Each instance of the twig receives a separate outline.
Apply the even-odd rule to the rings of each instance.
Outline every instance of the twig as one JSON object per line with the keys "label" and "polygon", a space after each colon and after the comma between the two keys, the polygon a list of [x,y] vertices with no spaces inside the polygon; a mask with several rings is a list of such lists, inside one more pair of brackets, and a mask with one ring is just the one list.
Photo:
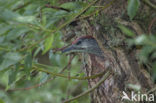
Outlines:
{"label": "twig", "polygon": [[148,0],[145,0],[143,1],[147,4],[151,7],[155,9],[156,9],[156,5],[155,5]]}
{"label": "twig", "polygon": [[64,101],[63,103],[68,103],[81,97],[85,95],[86,95],[94,90],[98,87],[109,77],[111,73],[109,71],[107,72],[106,73],[102,78],[96,85],[84,92],[70,99]]}
{"label": "twig", "polygon": [[[2,84],[0,84],[0,90],[3,90],[3,92],[6,88],[7,87]],[[12,91],[11,90],[7,90],[8,93]]]}
{"label": "twig", "polygon": [[[67,69],[71,63],[72,59],[75,57],[73,56],[72,56],[69,61],[67,65],[68,66],[66,66],[58,73],[54,73],[41,69],[43,70],[40,69],[39,71],[45,72],[54,76],[55,77],[53,77],[49,79],[43,83],[37,84],[33,86],[25,88],[20,88],[10,89],[7,91],[11,91],[24,90],[29,90],[34,88],[39,87],[45,84],[54,79],[55,79],[56,76],[61,77],[68,78],[69,80],[69,76],[62,75],[61,73],[63,73],[65,69]],[[82,80],[89,79],[93,79],[102,75],[104,74],[102,73],[97,74],[92,76],[86,77],[70,77],[70,79],[75,79]],[[37,71],[39,69],[38,67]]]}
{"label": "twig", "polygon": [[[50,74],[53,76],[61,77],[64,78],[68,78],[70,77],[59,73],[57,73],[51,72],[47,70],[39,68],[35,67],[37,68],[33,68],[36,70]],[[71,76],[70,79],[76,79],[81,80],[92,79],[102,76],[104,72],[101,72],[101,73],[90,76],[83,77],[79,77]]]}
{"label": "twig", "polygon": [[72,59],[73,56],[71,54],[70,59],[69,65],[67,65],[68,71],[68,78],[70,81],[70,72],[71,64],[70,66],[71,62],[71,61],[73,58]]}
{"label": "twig", "polygon": [[154,18],[149,25],[148,29],[148,33],[151,34],[151,30],[152,26],[156,20],[156,18]]}
{"label": "twig", "polygon": [[76,19],[75,20],[75,21],[87,18],[93,16],[91,15],[96,15],[94,14],[98,13],[103,10],[111,6],[116,0],[112,0],[111,2],[104,6],[103,6],[99,9],[95,11],[88,15],[80,17]]}
{"label": "twig", "polygon": [[62,51],[62,50],[70,45],[71,44],[68,45],[61,48],[56,48],[52,49],[54,53],[58,51]]}
{"label": "twig", "polygon": [[23,5],[18,6],[17,8],[13,9],[13,11],[16,11],[20,9],[25,7],[31,3],[32,2],[28,2]]}
{"label": "twig", "polygon": [[156,85],[155,87],[148,91],[147,94],[154,93],[156,90]]}
{"label": "twig", "polygon": [[49,5],[51,4],[46,4],[45,7],[50,8],[57,9],[58,10],[62,10],[68,12],[70,12],[70,10],[65,8],[55,6]]}
{"label": "twig", "polygon": [[[39,87],[49,82],[54,79],[56,78],[54,77],[51,78],[46,81],[42,83],[36,84],[36,85],[24,88],[16,88],[7,90],[7,91],[11,91],[24,90],[28,90]],[[68,65],[71,65],[71,61],[73,60],[74,56],[71,56],[69,61],[68,64],[58,73],[63,73],[65,70],[66,69],[70,66]],[[42,64],[42,66],[43,66],[43,65]]]}
{"label": "twig", "polygon": [[[63,73],[65,69],[67,69],[71,63],[71,62],[74,57],[75,56],[72,56],[69,61],[67,65],[68,66],[65,66],[59,73],[55,73],[45,70],[37,68],[39,69],[35,69],[49,74],[50,74],[54,76],[55,77],[53,77],[49,79],[45,82],[43,83],[37,84],[33,86],[25,88],[20,88],[10,89],[7,91],[11,91],[24,90],[28,90],[38,87],[47,83],[52,80],[56,77],[59,76],[57,77],[61,77],[69,79],[69,76],[62,75],[61,73]],[[86,77],[70,77],[70,79],[76,79],[80,80],[93,79],[101,76],[105,73],[104,72],[94,75]]]}
{"label": "twig", "polygon": [[10,51],[10,49],[4,47],[0,47],[0,52],[1,50],[6,51]]}
{"label": "twig", "polygon": [[[29,87],[23,88],[19,88],[9,89],[9,91],[13,91],[22,90],[28,90],[39,87],[45,84],[54,79],[55,78],[51,78],[46,81],[42,83],[37,84]],[[8,91],[8,90],[7,89],[7,91]]]}

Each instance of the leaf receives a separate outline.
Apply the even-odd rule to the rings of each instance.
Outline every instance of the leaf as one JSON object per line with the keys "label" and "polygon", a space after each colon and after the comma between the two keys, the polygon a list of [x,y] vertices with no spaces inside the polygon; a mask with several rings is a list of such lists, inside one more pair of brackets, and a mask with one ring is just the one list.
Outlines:
{"label": "leaf", "polygon": [[33,54],[34,57],[36,57],[38,53],[42,50],[42,47],[38,47]]}
{"label": "leaf", "polygon": [[11,69],[9,75],[9,80],[8,85],[10,85],[16,80],[16,76],[18,72],[19,67],[18,63],[15,68]]}
{"label": "leaf", "polygon": [[15,21],[23,23],[33,23],[31,22],[35,21],[35,16],[22,16],[19,14],[15,12],[10,11],[12,10],[5,9],[0,16],[0,19],[7,21],[8,22],[9,21],[13,22],[11,21]]}
{"label": "leaf", "polygon": [[22,57],[21,56],[19,53],[15,52],[8,52],[10,53],[6,53],[3,58],[4,58],[4,59],[0,66],[0,71],[1,71],[6,68],[10,66],[11,65],[15,64],[20,61]]}
{"label": "leaf", "polygon": [[69,9],[72,9],[76,7],[77,5],[77,3],[73,2],[68,2],[63,4],[62,3],[61,7]]}
{"label": "leaf", "polygon": [[5,103],[1,98],[0,99],[0,103]]}
{"label": "leaf", "polygon": [[40,80],[40,83],[42,83],[46,82],[49,76],[47,73],[42,73],[42,76]]}
{"label": "leaf", "polygon": [[136,91],[140,91],[141,90],[141,86],[137,84],[127,84],[128,87]]}
{"label": "leaf", "polygon": [[30,71],[32,67],[32,57],[31,53],[28,53],[24,61],[24,70],[28,78],[29,80],[30,78]]}
{"label": "leaf", "polygon": [[6,32],[13,27],[9,26],[11,25],[7,25],[2,23],[1,25],[0,23],[0,35],[4,34]]}
{"label": "leaf", "polygon": [[0,19],[5,20],[7,22],[11,20],[12,20],[18,16],[19,16],[19,14],[11,11],[11,10],[6,9],[1,13],[0,18]]}
{"label": "leaf", "polygon": [[33,16],[18,16],[14,19],[17,21],[23,23],[33,23],[31,22],[35,21],[35,17]]}
{"label": "leaf", "polygon": [[119,24],[121,25],[118,25],[118,26],[124,34],[128,36],[132,37],[136,36],[134,35],[136,34],[129,29],[123,25]]}
{"label": "leaf", "polygon": [[148,62],[149,58],[149,54],[151,54],[155,49],[155,48],[148,45],[143,47],[138,55],[141,62],[146,63]]}
{"label": "leaf", "polygon": [[141,45],[145,44],[148,40],[147,36],[145,35],[141,35],[139,36],[134,39],[134,43],[137,45]]}
{"label": "leaf", "polygon": [[6,40],[11,40],[18,39],[16,38],[24,34],[30,30],[28,28],[24,28],[20,27],[22,28],[17,28],[11,30],[11,32],[10,30],[6,36]]}
{"label": "leaf", "polygon": [[42,17],[42,25],[45,26],[46,26],[47,20],[47,18],[44,14]]}
{"label": "leaf", "polygon": [[46,39],[44,44],[45,50],[44,48],[43,54],[45,54],[52,46],[52,44],[54,40],[54,34],[52,35],[48,38]]}
{"label": "leaf", "polygon": [[50,50],[49,54],[49,58],[50,60],[53,64],[53,66],[60,66],[61,62],[61,58],[60,55],[56,54],[54,55]]}
{"label": "leaf", "polygon": [[78,2],[68,2],[61,5],[61,7],[68,9],[69,9],[75,12],[79,12],[79,10],[80,10],[84,7],[88,5],[89,4],[81,1],[76,1]]}
{"label": "leaf", "polygon": [[61,31],[58,31],[54,33],[55,37],[54,41],[53,42],[53,46],[58,48],[62,48],[60,47],[64,46],[64,44],[62,40],[62,37],[61,36],[63,35]]}
{"label": "leaf", "polygon": [[140,1],[138,0],[128,0],[128,6],[127,11],[128,15],[130,18],[132,20],[136,14],[140,5]]}
{"label": "leaf", "polygon": [[25,70],[29,75],[30,71],[31,67],[32,69],[32,57],[31,53],[28,53],[28,54],[25,59],[24,68]]}

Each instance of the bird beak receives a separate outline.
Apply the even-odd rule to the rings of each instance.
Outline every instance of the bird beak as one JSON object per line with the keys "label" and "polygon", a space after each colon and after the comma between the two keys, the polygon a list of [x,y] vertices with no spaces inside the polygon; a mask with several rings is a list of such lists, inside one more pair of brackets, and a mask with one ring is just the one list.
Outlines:
{"label": "bird beak", "polygon": [[71,52],[73,49],[73,45],[71,45],[66,48],[62,50],[62,54],[63,53]]}

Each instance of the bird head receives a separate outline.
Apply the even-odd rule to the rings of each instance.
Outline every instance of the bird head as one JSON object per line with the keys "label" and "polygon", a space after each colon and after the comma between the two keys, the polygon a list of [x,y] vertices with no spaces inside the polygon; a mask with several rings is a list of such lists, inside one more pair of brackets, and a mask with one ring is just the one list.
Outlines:
{"label": "bird head", "polygon": [[78,38],[74,41],[73,41],[71,45],[66,48],[62,50],[62,53],[67,53],[76,52],[80,52],[85,53],[94,54],[98,56],[101,56],[102,54],[102,52],[98,45],[98,44],[94,37],[90,36],[82,36]]}

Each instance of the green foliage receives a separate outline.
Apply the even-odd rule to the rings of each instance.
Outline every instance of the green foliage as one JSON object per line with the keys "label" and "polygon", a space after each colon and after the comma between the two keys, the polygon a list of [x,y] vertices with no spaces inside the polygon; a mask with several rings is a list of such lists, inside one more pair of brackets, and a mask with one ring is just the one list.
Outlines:
{"label": "green foliage", "polygon": [[[80,1],[74,2],[69,2],[61,3],[57,0],[48,1],[38,0],[26,0],[28,1],[20,0],[22,1],[16,0],[0,0],[0,13],[1,11],[0,20],[0,86],[4,87],[0,92],[0,97],[5,99],[0,99],[1,103],[5,102],[8,103],[21,103],[20,99],[24,103],[44,102],[57,103],[63,102],[61,101],[67,98],[67,93],[71,97],[73,97],[72,93],[68,93],[69,90],[74,88],[80,81],[73,80],[69,80],[61,78],[56,77],[56,79],[50,81],[45,85],[30,90],[26,89],[28,87],[41,84],[46,82],[53,76],[43,72],[35,71],[33,70],[37,68],[46,69],[52,72],[57,73],[61,71],[68,63],[69,57],[58,52],[53,54],[53,48],[60,48],[66,45],[62,41],[62,35],[61,29],[71,22],[72,22],[73,18],[77,16],[89,4]],[[83,72],[79,74],[80,70],[80,64],[77,57],[71,62],[71,70],[65,70],[64,75],[68,75],[70,71],[71,76],[81,75],[84,76]],[[69,12],[53,8],[44,7],[48,4],[64,8],[71,10]],[[78,89],[82,89],[81,93],[82,92],[87,89],[87,85],[86,81],[82,81],[83,85],[85,85]],[[26,88],[24,92],[16,90],[16,88]],[[88,101],[90,100],[82,97],[82,101]],[[11,91],[11,94],[9,90],[14,89],[15,88],[15,91]],[[8,90],[7,94],[5,90]]]}
{"label": "green foliage", "polygon": [[14,82],[16,81],[16,76],[18,72],[19,68],[19,65],[17,63],[14,68],[12,68],[9,72],[9,78],[8,85],[10,85]]}
{"label": "green foliage", "polygon": [[6,53],[3,57],[3,61],[0,66],[0,70],[2,70],[7,68],[11,65],[13,65],[20,61],[22,57],[21,56],[19,53],[15,52],[10,52]]}
{"label": "green foliage", "polygon": [[152,53],[152,57],[153,59],[156,58],[156,55],[155,57],[154,53],[151,52],[154,52],[156,49],[156,36],[152,35],[148,36],[146,35],[142,35],[134,39],[134,43],[137,45],[142,45],[143,46],[141,51],[139,55],[140,59],[140,61],[145,62],[143,63],[147,63],[149,62],[148,58],[149,60],[149,55]]}
{"label": "green foliage", "polygon": [[140,0],[128,0],[128,2],[127,13],[131,20],[134,18],[139,8],[140,4]]}
{"label": "green foliage", "polygon": [[32,61],[33,63],[32,58],[32,57],[31,53],[27,53],[27,56],[25,57],[24,64],[24,69],[26,74],[29,75],[30,73],[30,71],[32,67]]}
{"label": "green foliage", "polygon": [[1,99],[0,98],[0,103],[4,103],[5,102]]}
{"label": "green foliage", "polygon": [[150,71],[152,75],[154,80],[156,79],[156,67],[155,69],[156,61],[154,60],[156,57],[156,51],[155,53],[156,47],[156,37],[155,35],[151,35],[143,34],[142,35],[129,39],[128,40],[129,45],[134,45],[139,46],[141,47],[140,51],[137,56],[138,56],[139,61],[147,66],[147,67]]}
{"label": "green foliage", "polygon": [[[127,39],[128,42],[130,46],[135,45],[135,46],[140,48],[140,52],[138,53],[137,57],[139,60],[139,62],[145,65],[146,65],[146,66],[152,75],[153,76],[153,80],[156,80],[156,65],[155,67],[156,63],[155,59],[156,57],[155,53],[156,47],[156,35],[154,34],[138,34],[140,35],[136,37],[136,34],[134,32],[123,25],[119,24],[119,26],[118,26],[123,33],[128,36],[132,38],[131,39]],[[128,2],[127,13],[131,21],[134,17],[135,17],[139,9],[140,5],[140,0],[128,0]]]}
{"label": "green foliage", "polygon": [[118,25],[118,26],[125,35],[132,37],[136,36],[135,35],[132,31],[123,25],[119,24],[121,25]]}
{"label": "green foliage", "polygon": [[[88,2],[77,1],[71,2],[62,2],[61,4],[59,0],[52,0],[48,1],[44,0],[6,0],[0,0],[0,13],[1,11],[0,20],[0,103],[21,103],[21,99],[23,103],[61,103],[65,99],[70,98],[74,96],[74,94],[78,94],[86,90],[87,90],[87,81],[82,81],[67,79],[62,78],[58,77],[39,87],[34,87],[46,82],[53,76],[46,73],[39,71],[35,71],[38,69],[42,69],[50,71],[54,73],[58,73],[68,64],[69,58],[68,56],[64,55],[59,52],[55,53],[53,51],[54,48],[60,48],[66,45],[62,41],[63,34],[61,31],[61,29],[71,23],[73,20],[78,18],[82,14],[81,16],[87,16],[97,11],[95,7],[90,7]],[[134,38],[130,42],[135,45],[142,45],[143,47],[139,56],[141,62],[148,63],[148,58],[149,54],[155,50],[155,36],[151,36],[143,35],[136,38],[134,33],[126,27],[120,24],[119,27],[123,33],[129,36]],[[77,56],[71,61],[71,69],[67,68],[62,75],[80,76],[84,76],[81,69],[80,63]],[[136,14],[140,4],[139,0],[129,0],[127,9],[130,19],[133,19]],[[90,103],[90,98],[89,100],[87,95],[81,98],[81,99],[73,101],[73,103]],[[48,8],[44,6],[47,4],[64,8],[69,10],[70,12],[63,10],[52,8]],[[155,58],[156,56],[154,52],[151,57]],[[156,68],[156,64],[152,63],[153,68]],[[77,87],[78,83],[81,83],[81,87]],[[79,92],[72,93],[76,91]],[[88,1],[94,1],[90,0]]]}
{"label": "green foliage", "polygon": [[52,47],[54,39],[54,35],[51,35],[50,37],[46,39],[44,44],[45,50],[44,48],[43,54],[44,54]]}

